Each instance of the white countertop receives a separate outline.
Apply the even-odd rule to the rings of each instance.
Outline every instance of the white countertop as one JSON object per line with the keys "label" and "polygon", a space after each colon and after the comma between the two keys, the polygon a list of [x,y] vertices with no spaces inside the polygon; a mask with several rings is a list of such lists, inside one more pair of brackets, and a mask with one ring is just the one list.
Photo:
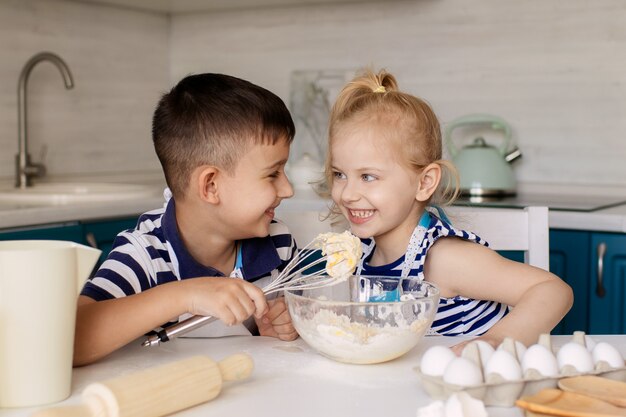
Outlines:
{"label": "white countertop", "polygon": [[[5,229],[57,223],[135,216],[147,211],[161,207],[164,203],[162,193],[164,186],[164,180],[158,175],[153,173],[144,175],[118,175],[114,177],[102,177],[106,181],[146,184],[154,187],[154,197],[119,201],[50,206],[40,205],[22,205],[0,201],[0,228]],[[549,216],[549,223],[551,228],[626,233],[626,204],[620,206],[589,212],[551,210]],[[311,211],[325,212],[329,202],[318,197],[311,191],[296,190],[296,195],[291,199],[283,201],[278,212]],[[87,180],[92,181],[101,180],[100,176]],[[605,190],[608,196],[611,190]],[[586,194],[582,193],[581,198]]]}
{"label": "white countertop", "polygon": [[[414,417],[417,409],[433,401],[423,389],[414,368],[427,348],[434,345],[454,345],[463,338],[435,336],[427,337],[414,349],[402,357],[386,363],[374,365],[354,365],[338,363],[317,354],[301,339],[291,342],[282,342],[275,338],[244,336],[235,336],[216,339],[178,339],[153,348],[142,348],[138,340],[95,364],[73,370],[72,397],[54,406],[76,405],[80,403],[80,393],[90,383],[107,379],[200,354],[208,356],[217,361],[237,352],[247,352],[253,359],[255,368],[251,377],[244,381],[226,383],[218,397],[211,401],[175,414],[189,417],[214,415],[219,416],[293,416],[302,417],[341,416],[378,417],[392,415]],[[522,411],[514,407],[488,407],[489,417],[522,417]],[[626,336],[591,336],[597,341],[606,341],[616,346],[622,355],[626,357]],[[0,417],[29,417],[38,407],[0,410]],[[557,348],[570,340],[570,336],[553,336],[553,345]]]}
{"label": "white countertop", "polygon": [[[108,183],[137,184],[146,186],[154,190],[148,198],[131,198],[124,200],[78,203],[53,205],[39,204],[29,204],[9,202],[0,200],[0,229],[28,227],[32,226],[63,223],[77,221],[84,221],[136,216],[147,211],[161,207],[164,203],[163,192],[165,185],[164,181],[160,175],[155,173],[139,174],[120,173],[115,175],[103,175],[88,177],[83,176],[77,180],[65,178],[59,178],[57,182]],[[10,187],[10,184],[2,183],[1,187]]]}

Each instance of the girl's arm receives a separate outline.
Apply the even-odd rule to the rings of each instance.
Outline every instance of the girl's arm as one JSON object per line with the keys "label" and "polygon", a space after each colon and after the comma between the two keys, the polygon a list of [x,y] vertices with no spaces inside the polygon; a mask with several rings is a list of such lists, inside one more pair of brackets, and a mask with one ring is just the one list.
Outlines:
{"label": "girl's arm", "polygon": [[536,343],[540,334],[549,333],[571,308],[573,301],[572,289],[556,275],[539,268],[506,259],[493,250],[475,243],[456,238],[440,238],[428,252],[425,264],[425,278],[440,288],[442,296],[448,297],[459,295],[475,299],[498,301],[513,307],[509,313],[480,338],[487,341],[496,347],[507,336],[528,345]]}

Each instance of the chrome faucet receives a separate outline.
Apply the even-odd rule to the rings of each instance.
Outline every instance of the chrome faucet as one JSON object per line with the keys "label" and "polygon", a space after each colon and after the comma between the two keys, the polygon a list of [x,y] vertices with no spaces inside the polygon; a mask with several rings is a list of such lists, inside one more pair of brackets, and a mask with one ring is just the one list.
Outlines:
{"label": "chrome faucet", "polygon": [[27,85],[30,74],[32,70],[39,62],[46,61],[52,62],[60,71],[64,81],[66,89],[72,89],[74,85],[72,76],[68,66],[59,56],[49,52],[41,52],[30,58],[24,66],[19,76],[18,89],[18,153],[16,156],[16,187],[23,189],[31,185],[33,177],[39,177],[44,175],[45,171],[45,165],[31,163],[28,152],[27,131]]}

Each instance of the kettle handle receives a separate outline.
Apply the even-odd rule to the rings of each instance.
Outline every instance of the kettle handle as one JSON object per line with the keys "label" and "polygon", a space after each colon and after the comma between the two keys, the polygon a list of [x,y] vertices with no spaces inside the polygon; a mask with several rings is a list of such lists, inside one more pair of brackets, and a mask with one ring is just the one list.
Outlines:
{"label": "kettle handle", "polygon": [[503,142],[499,149],[501,154],[505,155],[509,147],[511,139],[511,129],[508,123],[503,119],[497,116],[488,114],[471,114],[452,120],[446,127],[444,133],[444,138],[446,142],[446,145],[452,157],[456,156],[458,154],[459,150],[453,142],[452,139],[452,131],[459,127],[473,125],[479,125],[490,124],[490,127],[494,130],[500,130],[503,132],[504,138]]}

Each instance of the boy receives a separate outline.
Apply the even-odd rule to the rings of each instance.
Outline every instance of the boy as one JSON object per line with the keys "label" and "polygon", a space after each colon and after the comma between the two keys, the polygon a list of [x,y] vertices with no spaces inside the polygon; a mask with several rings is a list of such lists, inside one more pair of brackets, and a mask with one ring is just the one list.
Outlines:
{"label": "boy", "polygon": [[[153,117],[153,140],[171,195],[164,208],[143,214],[134,230],[128,230],[119,234],[108,257],[96,274],[84,287],[78,301],[74,365],[84,365],[99,359],[142,335],[184,315],[210,315],[221,319],[198,330],[193,335],[210,335],[249,334],[257,326],[260,334],[291,341],[297,337],[282,299],[267,301],[260,287],[267,283],[272,271],[284,269],[297,248],[285,225],[273,221],[274,210],[284,198],[290,198],[294,193],[284,171],[295,130],[290,114],[281,99],[269,91],[241,79],[219,74],[200,74],[186,77],[160,100]],[[249,331],[241,324],[253,314],[254,320],[245,321]]]}

